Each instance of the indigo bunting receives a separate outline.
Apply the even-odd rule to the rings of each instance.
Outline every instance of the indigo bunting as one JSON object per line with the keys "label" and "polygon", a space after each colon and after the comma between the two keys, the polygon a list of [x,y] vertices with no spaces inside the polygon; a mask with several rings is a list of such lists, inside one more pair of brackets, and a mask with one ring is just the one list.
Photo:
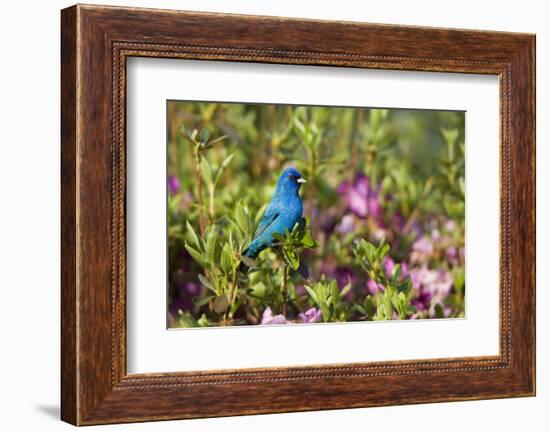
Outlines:
{"label": "indigo bunting", "polygon": [[299,194],[299,190],[302,184],[306,182],[298,170],[292,167],[286,169],[279,178],[275,192],[260,221],[253,238],[250,244],[242,254],[253,259],[264,249],[272,246],[274,242],[273,234],[285,235],[285,230],[292,231],[295,224],[299,222],[302,216],[303,205]]}

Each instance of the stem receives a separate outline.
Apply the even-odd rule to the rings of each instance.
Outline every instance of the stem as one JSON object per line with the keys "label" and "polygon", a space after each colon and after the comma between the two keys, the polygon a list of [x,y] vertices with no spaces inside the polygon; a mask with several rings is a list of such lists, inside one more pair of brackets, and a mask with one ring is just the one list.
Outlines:
{"label": "stem", "polygon": [[281,314],[283,314],[286,318],[286,311],[288,299],[288,290],[287,286],[288,274],[288,265],[284,260],[283,262],[283,269],[284,267],[283,274],[283,300],[281,310]]}
{"label": "stem", "polygon": [[214,186],[215,185],[211,185],[210,187],[209,185],[209,212],[211,223],[213,219],[214,221],[215,215],[214,196],[215,191]]}
{"label": "stem", "polygon": [[204,209],[203,205],[202,186],[202,177],[200,169],[201,158],[200,151],[198,148],[195,151],[195,159],[196,163],[195,168],[195,172],[197,183],[197,192],[198,196],[197,196],[199,208],[199,223],[201,235],[204,235],[205,229]]}
{"label": "stem", "polygon": [[225,324],[227,324],[228,319],[233,317],[231,312],[230,311],[236,299],[237,287],[236,289],[237,283],[238,266],[234,268],[231,288],[229,298],[230,298],[228,307],[225,314],[224,319]]}

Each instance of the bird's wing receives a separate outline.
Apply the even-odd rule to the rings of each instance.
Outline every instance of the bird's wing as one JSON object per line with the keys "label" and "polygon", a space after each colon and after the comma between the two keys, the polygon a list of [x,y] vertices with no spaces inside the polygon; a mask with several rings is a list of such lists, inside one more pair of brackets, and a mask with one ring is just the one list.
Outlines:
{"label": "bird's wing", "polygon": [[280,206],[276,204],[272,201],[268,206],[265,211],[259,223],[254,235],[254,239],[255,239],[264,233],[274,222],[278,218],[280,214]]}

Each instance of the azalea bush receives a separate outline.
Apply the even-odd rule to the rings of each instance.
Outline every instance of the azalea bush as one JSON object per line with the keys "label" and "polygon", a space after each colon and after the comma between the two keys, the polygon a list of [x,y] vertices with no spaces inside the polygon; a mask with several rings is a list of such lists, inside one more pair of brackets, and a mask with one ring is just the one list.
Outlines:
{"label": "azalea bush", "polygon": [[[203,327],[225,325],[305,323],[464,317],[465,282],[464,233],[465,185],[464,146],[464,112],[454,112],[183,102],[168,103],[168,225],[169,259],[168,319],[171,327]],[[275,190],[277,178],[287,166],[295,166],[307,180],[300,192],[304,206],[303,219],[283,235],[276,235],[274,246],[261,252],[254,260],[243,255]]]}

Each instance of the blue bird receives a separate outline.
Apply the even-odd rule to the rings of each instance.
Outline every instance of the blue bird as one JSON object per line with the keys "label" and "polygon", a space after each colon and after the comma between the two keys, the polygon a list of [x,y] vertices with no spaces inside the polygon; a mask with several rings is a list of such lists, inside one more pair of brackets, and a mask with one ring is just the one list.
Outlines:
{"label": "blue bird", "polygon": [[260,221],[253,238],[250,244],[242,254],[253,259],[264,249],[272,246],[275,240],[273,234],[285,235],[285,230],[292,231],[295,224],[299,222],[302,216],[303,206],[299,193],[300,186],[306,182],[298,170],[292,167],[286,169],[279,178],[275,192]]}

